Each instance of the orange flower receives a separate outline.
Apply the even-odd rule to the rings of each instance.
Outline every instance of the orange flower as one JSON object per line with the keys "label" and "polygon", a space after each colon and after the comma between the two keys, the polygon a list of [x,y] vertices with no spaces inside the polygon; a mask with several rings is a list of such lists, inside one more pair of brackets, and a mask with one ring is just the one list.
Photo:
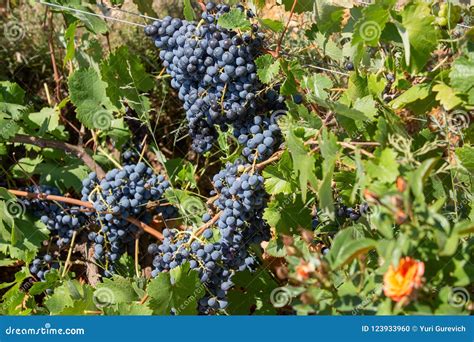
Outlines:
{"label": "orange flower", "polygon": [[408,257],[406,257],[401,259],[397,268],[395,269],[391,264],[384,276],[384,287],[383,285],[384,294],[396,302],[399,302],[405,299],[409,299],[416,289],[420,288],[422,281],[422,277],[424,273],[424,263]]}
{"label": "orange flower", "polygon": [[314,265],[306,263],[302,261],[301,264],[296,267],[296,270],[297,278],[299,281],[303,281],[308,279],[311,273],[315,271],[315,269]]}

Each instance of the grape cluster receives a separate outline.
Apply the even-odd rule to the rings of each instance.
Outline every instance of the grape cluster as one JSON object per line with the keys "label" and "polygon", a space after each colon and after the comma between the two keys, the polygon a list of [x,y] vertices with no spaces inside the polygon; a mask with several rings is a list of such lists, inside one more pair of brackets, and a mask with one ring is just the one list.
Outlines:
{"label": "grape cluster", "polygon": [[357,208],[348,207],[342,204],[337,205],[336,208],[336,216],[342,219],[349,219],[353,221],[358,221],[361,216],[367,214],[369,209],[367,203],[363,203]]}
{"label": "grape cluster", "polygon": [[[58,235],[58,239],[56,241],[57,247],[63,247],[68,244],[69,244],[74,233],[76,231],[86,222],[86,216],[81,212],[79,207],[52,201],[46,201],[40,198],[29,199],[28,198],[23,200],[25,207],[31,209],[33,215],[39,218],[53,234]],[[40,186],[33,186],[26,189],[28,191],[36,194],[61,196],[61,192],[57,188],[49,186],[42,185]]]}
{"label": "grape cluster", "polygon": [[[213,183],[218,197],[212,204],[222,212],[216,224],[220,231],[223,242],[232,256],[233,261],[240,269],[244,269],[252,264],[254,260],[250,260],[244,251],[249,243],[258,243],[269,238],[269,228],[263,222],[262,215],[266,202],[267,195],[263,186],[264,178],[256,172],[250,173],[251,165],[245,163],[240,159],[233,163],[227,163],[224,169],[213,177]],[[205,221],[209,217],[204,217]]]}
{"label": "grape cluster", "polygon": [[242,155],[251,163],[255,161],[260,162],[269,158],[279,146],[281,142],[281,131],[279,127],[276,123],[272,123],[270,118],[259,116],[255,116],[253,120],[244,125],[234,129],[234,135],[237,139],[239,143],[245,146],[242,151]]}
{"label": "grape cluster", "polygon": [[[92,231],[89,235],[89,239],[95,243],[95,253],[94,257],[98,260],[105,262],[108,273],[114,273],[113,265],[133,242],[138,231],[137,227],[127,221],[128,217],[133,216],[146,223],[150,222],[154,214],[160,214],[167,218],[174,213],[174,208],[170,206],[159,206],[164,193],[169,186],[169,182],[165,180],[163,176],[153,174],[153,170],[140,161],[139,163],[126,165],[121,169],[116,168],[109,171],[103,180],[99,181],[94,171],[83,181],[82,200],[93,203],[95,211],[87,213],[94,218],[101,228],[98,233]],[[152,205],[151,210],[146,206]]]}
{"label": "grape cluster", "polygon": [[51,269],[59,269],[60,266],[58,262],[54,261],[53,260],[52,256],[48,254],[46,254],[41,257],[37,258],[33,260],[30,266],[30,273],[36,276],[39,280],[43,281],[47,280],[45,278],[48,273],[49,273]]}
{"label": "grape cluster", "polygon": [[[242,34],[235,31],[222,28],[217,23],[220,16],[230,11],[230,7],[226,5],[217,5],[211,2],[206,5],[206,9],[202,14],[202,20],[199,24],[176,18],[166,17],[145,28],[145,33],[153,39],[157,47],[161,49],[159,54],[167,71],[172,76],[171,86],[179,90],[179,98],[184,102],[190,135],[193,139],[193,149],[200,153],[208,151],[216,137],[215,125],[219,125],[224,130],[228,124],[241,122],[254,114],[256,106],[256,94],[259,87],[254,60],[263,43],[263,34],[259,32],[257,26],[253,24],[251,32]],[[238,10],[245,11],[243,6],[237,5]],[[252,13],[247,10],[247,17],[253,17]]]}
{"label": "grape cluster", "polygon": [[209,313],[213,310],[224,309],[227,305],[226,295],[228,290],[233,286],[231,279],[233,272],[227,266],[223,253],[223,247],[220,242],[208,242],[213,237],[213,233],[211,229],[205,230],[200,238],[193,236],[190,231],[181,231],[166,229],[163,230],[164,239],[161,245],[151,244],[147,250],[150,254],[154,255],[152,276],[156,276],[161,272],[166,272],[189,261],[190,268],[198,271],[200,280],[206,290],[204,296],[200,299],[198,307],[200,313],[204,314]]}

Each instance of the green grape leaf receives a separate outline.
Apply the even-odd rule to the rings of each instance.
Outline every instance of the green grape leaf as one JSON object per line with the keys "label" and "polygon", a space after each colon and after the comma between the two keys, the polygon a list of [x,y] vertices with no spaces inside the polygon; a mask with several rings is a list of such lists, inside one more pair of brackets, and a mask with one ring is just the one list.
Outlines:
{"label": "green grape leaf", "polygon": [[292,8],[294,3],[296,2],[296,4],[294,8],[294,13],[312,12],[315,1],[316,0],[301,0],[297,1],[291,0],[282,0],[282,2],[286,11],[291,11]]}
{"label": "green grape leaf", "polygon": [[255,61],[257,68],[257,74],[262,83],[268,84],[272,82],[278,73],[280,69],[280,64],[279,60],[275,60],[270,54],[266,54],[257,58]]}
{"label": "green grape leaf", "polygon": [[392,149],[386,147],[374,161],[368,161],[365,166],[368,175],[374,179],[378,179],[383,182],[389,183],[393,183],[396,179],[399,174],[399,169],[398,171],[399,164],[396,159],[397,155]]}
{"label": "green grape leaf", "polygon": [[326,258],[330,264],[333,270],[337,269],[350,262],[359,255],[376,248],[376,241],[359,235],[357,230],[352,227],[349,227],[344,229],[336,234],[329,252],[326,256]]}
{"label": "green grape leaf", "polygon": [[94,297],[96,301],[101,303],[106,306],[110,306],[121,303],[127,303],[139,300],[138,294],[136,292],[133,287],[130,279],[125,278],[118,275],[116,275],[111,279],[104,278],[102,283],[97,284],[96,289],[94,293]]}
{"label": "green grape leaf", "polygon": [[328,97],[328,93],[327,89],[333,88],[333,83],[327,76],[320,74],[315,74],[308,77],[305,76],[301,85],[303,88],[307,89],[308,93],[308,97],[314,101],[319,103],[321,100],[325,101]]}
{"label": "green grape leaf", "polygon": [[218,21],[218,25],[226,29],[236,29],[244,31],[250,30],[251,26],[250,22],[247,18],[245,12],[235,8],[224,14],[219,17]]}
{"label": "green grape leaf", "polygon": [[471,172],[474,172],[474,148],[471,146],[466,144],[462,147],[456,148],[456,152],[455,150],[456,155],[459,159],[464,167]]}
{"label": "green grape leaf", "polygon": [[[464,55],[459,56],[452,65],[452,69],[449,75],[450,79],[450,83],[452,87],[460,92],[469,93],[474,89],[474,52],[471,52]],[[474,103],[471,99],[470,103]]]}
{"label": "green grape leaf", "polygon": [[190,270],[189,263],[185,263],[179,267],[173,269],[169,272],[161,273],[149,283],[147,291],[150,297],[150,301],[149,305],[155,314],[160,315],[169,315],[172,309],[175,310],[176,315],[189,315],[197,313],[197,302],[205,293],[205,284],[201,284],[197,270]]}
{"label": "green grape leaf", "polygon": [[191,0],[184,0],[183,14],[184,14],[185,19],[189,21],[193,21],[195,19],[195,15],[194,11],[192,7]]}
{"label": "green grape leaf", "polygon": [[386,0],[384,1],[380,1],[374,4],[369,5],[362,10],[362,17],[357,20],[353,30],[352,45],[354,46],[363,43],[370,46],[377,46],[380,39],[381,34],[390,18],[390,13],[388,9],[394,5],[395,1],[391,0]]}
{"label": "green grape leaf", "polygon": [[159,16],[155,11],[153,8],[153,0],[133,0],[133,2],[137,7],[139,12],[155,18],[159,18]]}
{"label": "green grape leaf", "polygon": [[389,103],[395,109],[399,109],[404,107],[408,104],[412,103],[418,100],[422,100],[426,98],[430,95],[430,90],[431,86],[428,84],[420,84],[413,86],[404,92],[394,100]]}
{"label": "green grape leaf", "polygon": [[299,227],[307,229],[311,227],[311,212],[305,205],[300,195],[295,197],[282,194],[278,194],[272,198],[264,212],[263,217],[271,227],[274,227],[277,234],[288,234],[295,233]]}
{"label": "green grape leaf", "polygon": [[435,85],[434,85],[432,89],[433,91],[437,93],[436,98],[443,106],[446,110],[450,110],[454,108],[462,103],[462,101],[456,94],[456,93],[453,88],[450,87],[444,83],[439,83]]}
{"label": "green grape leaf", "polygon": [[401,13],[401,23],[403,27],[407,32],[411,48],[410,51],[410,64],[413,72],[417,72],[421,71],[428,61],[431,54],[438,44],[437,37],[437,31],[432,28],[434,17],[431,13],[430,4],[421,1],[408,3]]}
{"label": "green grape leaf", "polygon": [[284,23],[280,21],[269,19],[260,19],[259,21],[262,27],[265,28],[266,28],[274,32],[282,32],[284,28]]}
{"label": "green grape leaf", "polygon": [[268,166],[264,169],[263,174],[265,181],[264,185],[267,192],[274,195],[281,193],[286,194],[290,194],[294,193],[297,187],[293,175],[293,167],[292,163],[291,158],[288,152],[284,152],[277,164]]}
{"label": "green grape leaf", "polygon": [[149,111],[150,106],[148,101],[145,97],[141,96],[139,92],[145,92],[150,90],[154,87],[154,82],[151,76],[146,71],[139,58],[135,55],[131,54],[126,46],[121,46],[112,53],[107,60],[102,63],[100,67],[102,78],[107,84],[106,92],[115,107],[122,108],[122,102],[126,102],[132,108],[142,115]]}
{"label": "green grape leaf", "polygon": [[303,142],[300,138],[296,136],[294,130],[296,129],[292,126],[290,126],[287,131],[286,138],[289,151],[293,161],[294,170],[298,177],[299,181],[300,189],[302,193],[302,197],[303,201],[306,201],[307,190],[309,181],[314,187],[317,187],[317,179],[315,175],[315,165],[316,161],[314,156],[309,154],[305,147]]}
{"label": "green grape leaf", "polygon": [[76,107],[77,116],[78,120],[88,128],[92,128],[105,129],[109,128],[113,117],[113,111],[117,109],[111,102],[106,93],[107,83],[103,82],[95,69],[77,69],[69,78],[68,82],[71,101]]}
{"label": "green grape leaf", "polygon": [[226,310],[232,315],[248,315],[252,314],[265,315],[276,315],[276,310],[270,300],[272,291],[279,286],[266,270],[256,270],[255,272],[251,272],[246,270],[246,271],[236,273],[232,280],[236,285],[229,291],[228,296],[229,304]]}

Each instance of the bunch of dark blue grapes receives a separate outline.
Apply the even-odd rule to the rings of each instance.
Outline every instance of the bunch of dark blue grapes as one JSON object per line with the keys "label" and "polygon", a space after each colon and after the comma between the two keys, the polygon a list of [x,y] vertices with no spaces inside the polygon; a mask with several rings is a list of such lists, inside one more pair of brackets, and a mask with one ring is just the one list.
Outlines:
{"label": "bunch of dark blue grapes", "polygon": [[[58,247],[63,247],[69,244],[73,235],[80,227],[86,223],[86,216],[83,214],[78,206],[72,206],[68,204],[37,198],[32,199],[27,198],[22,201],[26,208],[31,210],[34,216],[38,217],[46,226],[51,233],[58,236],[56,243]],[[61,192],[57,188],[49,186],[42,185],[40,186],[33,186],[26,189],[29,192],[37,194],[62,196]]]}
{"label": "bunch of dark blue grapes", "polygon": [[39,257],[33,260],[30,266],[30,273],[34,275],[41,281],[45,281],[46,279],[46,275],[53,269],[59,269],[60,266],[58,262],[54,261],[52,256],[48,254],[46,254],[41,257]]}
{"label": "bunch of dark blue grapes", "polygon": [[152,276],[155,277],[162,272],[167,272],[189,261],[190,268],[199,272],[199,277],[201,282],[205,288],[205,295],[198,301],[198,309],[201,314],[208,314],[227,307],[227,292],[233,285],[231,278],[234,272],[227,265],[224,259],[223,248],[220,242],[208,242],[213,236],[212,230],[208,229],[204,231],[201,237],[194,237],[190,231],[182,231],[167,229],[163,230],[164,239],[161,245],[151,244],[148,249],[149,254],[154,255]]}
{"label": "bunch of dark blue grapes", "polygon": [[[199,153],[208,152],[217,135],[215,125],[219,125],[222,129],[226,129],[227,125],[244,121],[255,113],[256,105],[256,93],[261,85],[258,81],[254,61],[263,43],[263,35],[254,24],[250,32],[241,34],[237,31],[224,29],[217,24],[219,17],[232,9],[228,6],[209,2],[199,24],[176,18],[166,17],[145,28],[145,33],[154,40],[156,47],[160,48],[160,56],[167,71],[172,77],[171,86],[179,90],[179,98],[184,102],[190,135],[193,139],[193,149]],[[245,11],[244,7],[238,4],[237,9]],[[247,16],[252,17],[253,13],[246,11]]]}
{"label": "bunch of dark blue grapes", "polygon": [[251,163],[255,161],[260,162],[269,158],[279,146],[282,140],[281,131],[277,124],[271,122],[271,118],[260,116],[256,116],[246,124],[234,128],[234,135],[240,144],[245,145],[242,151],[242,155]]}
{"label": "bunch of dark blue grapes", "polygon": [[145,223],[150,223],[154,215],[162,214],[165,219],[174,213],[174,208],[170,206],[160,206],[164,193],[170,186],[168,181],[163,176],[154,174],[152,169],[140,161],[139,163],[126,165],[121,169],[116,168],[109,171],[103,180],[99,180],[93,171],[83,182],[82,200],[93,203],[94,212],[89,212],[88,216],[93,216],[95,221],[100,227],[100,231],[89,233],[89,239],[95,243],[95,259],[106,263],[106,276],[115,272],[114,264],[128,248],[132,247],[139,228],[125,220],[129,217],[134,217]]}
{"label": "bunch of dark blue grapes", "polygon": [[[262,217],[266,203],[267,195],[263,186],[264,179],[257,171],[251,172],[251,166],[239,159],[233,163],[229,163],[217,174],[212,178],[215,190],[211,195],[217,194],[218,198],[212,204],[221,212],[216,224],[220,231],[224,255],[230,267],[237,270],[251,269],[254,265],[255,261],[248,251],[248,247],[252,244],[257,244],[270,238],[270,229]],[[202,220],[207,221],[211,217],[207,214]]]}
{"label": "bunch of dark blue grapes", "polygon": [[353,221],[357,221],[360,217],[368,212],[368,204],[366,203],[362,203],[359,208],[346,207],[348,206],[341,204],[336,205],[336,215],[338,218],[345,219],[349,219]]}

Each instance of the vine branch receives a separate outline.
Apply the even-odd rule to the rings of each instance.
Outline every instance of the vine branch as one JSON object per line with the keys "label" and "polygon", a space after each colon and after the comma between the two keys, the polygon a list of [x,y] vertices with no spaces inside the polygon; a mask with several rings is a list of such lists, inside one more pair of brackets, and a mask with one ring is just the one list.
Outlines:
{"label": "vine branch", "polygon": [[[36,198],[37,199],[55,201],[69,204],[74,205],[82,206],[94,210],[93,204],[89,202],[82,201],[77,199],[55,195],[37,194],[25,191],[9,189],[8,191],[13,194],[20,197],[26,197],[32,199]],[[127,217],[126,221],[133,224],[138,227],[144,230],[144,231],[162,241],[164,238],[162,234],[143,222],[135,218],[131,217]]]}
{"label": "vine branch", "polygon": [[83,161],[88,167],[96,173],[98,178],[101,179],[105,177],[105,172],[93,159],[85,150],[84,148],[64,142],[45,139],[36,137],[28,136],[22,134],[18,134],[13,138],[13,142],[18,143],[34,145],[43,148],[49,148],[60,149],[72,153],[77,157]]}

